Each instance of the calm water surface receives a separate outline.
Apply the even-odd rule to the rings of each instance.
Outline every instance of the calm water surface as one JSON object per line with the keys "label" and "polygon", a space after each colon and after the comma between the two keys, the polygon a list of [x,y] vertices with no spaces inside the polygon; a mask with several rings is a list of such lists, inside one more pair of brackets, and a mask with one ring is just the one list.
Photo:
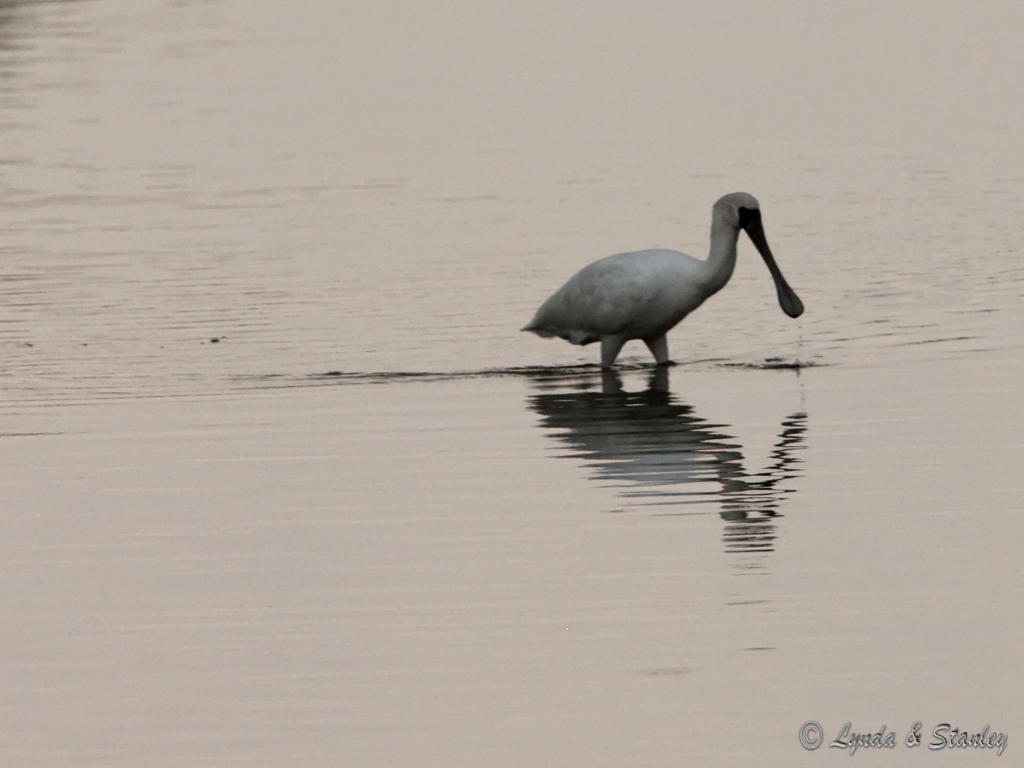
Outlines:
{"label": "calm water surface", "polygon": [[[0,3],[0,520],[3,564],[0,753],[10,765],[808,765],[847,757],[827,746],[847,720],[859,731],[895,730],[897,750],[857,750],[858,765],[972,764],[999,759],[991,750],[907,750],[902,741],[913,724],[1008,732],[1007,761],[1024,735],[1018,655],[1024,626],[1020,492],[1024,266],[1024,109],[1009,87],[1024,63],[1018,39],[1024,13],[1015,2],[736,5],[707,2],[627,4],[244,3],[83,0]],[[745,240],[731,284],[669,336],[677,368],[654,372],[642,345],[625,347],[621,372],[601,375],[595,351],[516,332],[551,291],[588,260],[622,250],[670,246],[704,257],[712,201],[738,188],[759,196],[772,249],[808,311],[796,322],[779,312],[768,273]],[[797,730],[812,718],[825,728],[822,750],[801,749]]]}

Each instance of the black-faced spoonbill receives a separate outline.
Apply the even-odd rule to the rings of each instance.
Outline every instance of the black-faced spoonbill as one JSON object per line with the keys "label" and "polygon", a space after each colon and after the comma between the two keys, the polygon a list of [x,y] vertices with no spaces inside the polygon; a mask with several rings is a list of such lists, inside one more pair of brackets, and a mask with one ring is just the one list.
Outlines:
{"label": "black-faced spoonbill", "polygon": [[687,315],[725,286],[734,271],[739,230],[745,230],[765,261],[774,281],[780,306],[787,315],[796,319],[805,311],[802,302],[785,280],[774,259],[764,233],[758,201],[749,193],[735,192],[722,197],[713,205],[709,257],[702,261],[677,251],[656,249],[616,254],[597,260],[576,273],[541,306],[532,320],[522,329],[544,337],[557,336],[579,346],[601,340],[601,366],[611,368],[625,341],[643,339],[658,365],[670,365],[666,334]]}

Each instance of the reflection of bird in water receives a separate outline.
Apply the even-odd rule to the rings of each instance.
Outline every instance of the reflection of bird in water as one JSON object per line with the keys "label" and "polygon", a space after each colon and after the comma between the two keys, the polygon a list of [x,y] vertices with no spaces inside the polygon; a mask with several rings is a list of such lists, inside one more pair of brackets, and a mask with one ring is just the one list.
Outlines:
{"label": "reflection of bird in water", "polygon": [[[807,414],[798,412],[783,420],[768,466],[758,474],[746,472],[741,445],[725,432],[725,425],[713,424],[696,415],[693,408],[667,391],[669,377],[665,368],[654,371],[646,391],[635,393],[623,392],[617,374],[604,372],[601,391],[546,391],[530,396],[529,406],[541,415],[543,427],[558,431],[552,436],[571,450],[561,457],[580,459],[593,471],[591,478],[621,488],[620,495],[638,505],[660,505],[666,514],[688,514],[684,506],[718,500],[722,519],[726,521],[725,542],[727,551],[771,550],[775,534],[774,522],[783,496],[794,491],[780,487],[785,480],[796,477],[800,459],[794,454],[803,447]],[[553,384],[538,376],[534,383],[541,388],[566,385],[564,380]]]}

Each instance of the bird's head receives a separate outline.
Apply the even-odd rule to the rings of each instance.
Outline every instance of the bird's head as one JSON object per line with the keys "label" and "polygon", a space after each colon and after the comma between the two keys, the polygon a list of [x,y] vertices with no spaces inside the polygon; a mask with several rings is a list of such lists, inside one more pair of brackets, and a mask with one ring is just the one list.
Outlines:
{"label": "bird's head", "polygon": [[713,207],[713,221],[738,229],[746,229],[745,225],[754,214],[760,216],[760,207],[756,198],[751,194],[744,192],[735,192],[724,195],[716,201]]}
{"label": "bird's head", "polygon": [[735,192],[722,196],[713,206],[713,228],[725,226],[736,232],[741,229],[746,232],[766,263],[774,281],[780,306],[787,315],[794,318],[798,317],[805,311],[802,302],[783,277],[770,250],[763,227],[759,202],[751,195],[744,192]]}

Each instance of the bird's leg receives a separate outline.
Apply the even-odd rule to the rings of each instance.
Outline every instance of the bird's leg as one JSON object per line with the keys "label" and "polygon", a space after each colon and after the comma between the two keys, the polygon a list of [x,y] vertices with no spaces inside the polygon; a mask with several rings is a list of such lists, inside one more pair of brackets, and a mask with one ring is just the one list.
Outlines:
{"label": "bird's leg", "polygon": [[656,366],[650,373],[648,384],[648,391],[654,393],[665,393],[669,392],[669,374],[667,366]]}
{"label": "bird's leg", "polygon": [[602,370],[602,394],[614,394],[622,392],[623,388],[622,380],[617,372],[613,369],[609,367]]}
{"label": "bird's leg", "polygon": [[649,339],[644,339],[644,342],[654,357],[658,366],[673,365],[675,364],[669,359],[668,352],[667,337],[665,333],[659,336]]}
{"label": "bird's leg", "polygon": [[624,337],[617,335],[606,335],[601,337],[601,364],[602,368],[608,369],[612,367],[620,351],[626,340]]}

